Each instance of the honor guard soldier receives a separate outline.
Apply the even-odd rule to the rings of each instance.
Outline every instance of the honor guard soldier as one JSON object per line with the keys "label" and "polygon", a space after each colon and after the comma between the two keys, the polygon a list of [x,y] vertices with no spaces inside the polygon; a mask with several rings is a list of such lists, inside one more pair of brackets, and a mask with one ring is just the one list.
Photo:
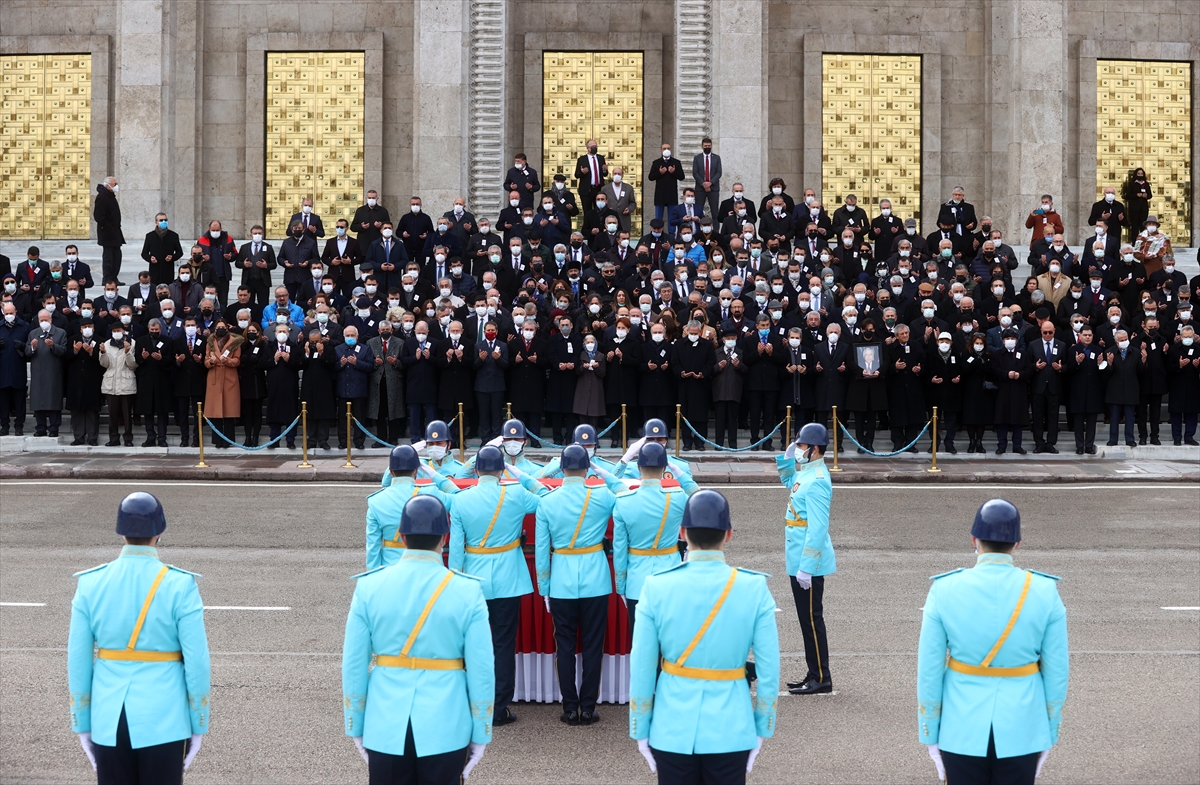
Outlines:
{"label": "honor guard soldier", "polygon": [[79,580],[72,607],[67,656],[72,726],[101,783],[179,783],[201,747],[202,736],[209,731],[210,659],[196,574],[159,562],[156,545],[167,524],[161,502],[151,494],[137,491],[125,497],[118,509],[116,531],[126,541],[117,560],[77,574]]}
{"label": "honor guard soldier", "polygon": [[1021,540],[1019,511],[1007,501],[994,498],[980,506],[970,533],[978,555],[975,566],[935,576],[924,605],[918,657],[918,716],[920,741],[928,746],[940,778],[956,785],[995,783],[1033,785],[1052,746],[1057,743],[1068,684],[1069,661],[1066,611],[1057,589],[1057,577],[1014,567],[1013,554]]}
{"label": "honor guard soldier", "polygon": [[[681,523],[689,548],[688,561],[647,578],[643,584],[631,655],[630,694],[630,733],[661,785],[715,783],[738,785],[744,782],[764,739],[774,735],[779,671],[779,650],[774,603],[763,574],[727,566],[723,552],[732,535],[728,501],[717,491],[703,490],[688,498]],[[752,701],[744,663],[753,649],[761,687]]]}
{"label": "honor guard soldier", "polygon": [[452,507],[452,495],[460,490],[448,479],[435,474],[434,482],[423,484],[416,483],[417,472],[423,468],[416,450],[410,445],[400,445],[392,449],[389,465],[390,484],[369,496],[366,517],[366,565],[369,571],[381,566],[389,566],[399,561],[404,545],[399,526],[402,511],[409,499],[418,495],[429,495],[438,498],[447,510]]}
{"label": "honor guard soldier", "polygon": [[[501,435],[487,443],[503,450],[507,464],[516,466],[528,474],[536,475],[543,467],[524,456],[524,450],[528,443],[525,425],[521,420],[513,418],[506,421],[501,428]],[[455,476],[461,479],[471,479],[479,477],[474,467],[476,458],[471,457]],[[501,479],[515,479],[515,475],[506,468]]]}
{"label": "honor guard soldier", "polygon": [[640,486],[635,490],[627,490],[617,494],[614,508],[613,563],[616,574],[616,590],[628,608],[630,627],[634,628],[636,609],[644,582],[652,574],[677,566],[681,559],[677,540],[687,498],[680,489],[663,487],[662,479],[667,466],[666,448],[656,442],[647,442],[641,446],[637,458],[637,466],[640,473]]}
{"label": "honor guard soldier", "polygon": [[787,511],[785,515],[786,564],[804,644],[808,671],[803,681],[787,683],[791,694],[824,694],[833,692],[828,659],[828,646],[823,611],[824,578],[836,571],[835,555],[829,533],[832,481],[823,457],[827,443],[827,429],[819,423],[808,423],[801,428],[794,443],[776,461],[780,479],[790,493]]}
{"label": "honor guard soldier", "polygon": [[406,545],[396,564],[359,574],[346,625],[342,666],[345,728],[369,766],[369,782],[373,785],[400,783],[447,785],[465,780],[491,740],[492,699],[494,694],[493,655],[487,608],[479,579],[444,568],[441,555],[450,528],[445,507],[435,495],[417,495],[405,503],[398,527]]}
{"label": "honor guard soldier", "polygon": [[[569,445],[561,452],[560,465],[565,475],[561,486],[545,495],[536,514],[535,558],[538,588],[553,619],[559,684],[563,700],[562,721],[570,725],[589,725],[600,720],[597,709],[608,614],[608,600],[613,584],[604,542],[615,499],[605,486],[591,487],[584,485],[590,461],[587,452],[581,445]],[[582,677],[580,689],[576,690],[576,642],[582,643]]]}
{"label": "honor guard soldier", "polygon": [[[609,461],[600,457],[595,453],[598,445],[597,431],[593,426],[586,424],[580,424],[573,431],[572,444],[579,445],[585,448],[588,454],[590,463],[603,468],[616,475],[616,466]],[[552,460],[534,476],[541,478],[560,478],[564,476],[560,463],[560,459],[556,458]],[[597,476],[594,470],[589,468],[588,477]]]}
{"label": "honor guard soldier", "polygon": [[618,466],[620,470],[618,476],[635,480],[640,474],[640,467],[635,460],[643,443],[654,442],[662,445],[667,455],[668,466],[663,474],[663,479],[676,479],[689,495],[700,489],[692,478],[692,471],[689,461],[670,455],[667,428],[662,419],[652,418],[645,422],[643,430],[644,434],[639,440],[630,445]]}
{"label": "honor guard soldier", "polygon": [[[489,615],[495,659],[495,700],[493,725],[500,726],[516,721],[516,715],[508,708],[515,691],[515,648],[521,596],[532,593],[533,588],[522,547],[522,529],[525,516],[538,510],[539,496],[518,484],[499,484],[500,475],[505,469],[503,454],[497,447],[485,446],[478,451],[475,466],[480,478],[475,486],[465,489],[456,496],[451,512],[449,567],[480,577]],[[522,482],[543,491],[535,480],[521,473]]]}
{"label": "honor guard soldier", "polygon": [[[411,445],[419,454],[424,452],[423,465],[447,478],[454,478],[462,468],[462,464],[451,455],[451,433],[448,424],[441,420],[433,420],[426,425],[425,439]],[[391,484],[391,471],[385,471],[381,483],[384,488]]]}

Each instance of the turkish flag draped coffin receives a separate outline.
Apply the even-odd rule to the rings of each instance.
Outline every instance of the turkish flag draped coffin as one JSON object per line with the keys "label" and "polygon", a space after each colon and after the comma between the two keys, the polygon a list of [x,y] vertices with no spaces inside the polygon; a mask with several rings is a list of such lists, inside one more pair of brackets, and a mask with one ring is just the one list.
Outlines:
{"label": "turkish flag draped coffin", "polygon": [[[516,681],[515,700],[552,703],[561,701],[555,662],[556,650],[553,620],[537,590],[535,555],[536,533],[536,516],[530,513],[524,520],[524,538],[523,549],[534,587],[534,593],[521,597],[521,613],[516,645]],[[609,596],[609,605],[600,690],[600,701],[607,703],[627,703],[629,688],[629,657],[631,642],[628,611],[616,594],[612,557],[610,552],[608,556],[612,592]],[[581,655],[576,641],[577,685],[582,673]],[[541,479],[541,483],[550,489],[561,485],[561,479]],[[462,488],[474,485],[475,479],[455,479],[455,484]],[[588,478],[587,485],[598,487],[605,483],[597,478]],[[610,518],[606,536],[611,542],[613,524]],[[678,484],[667,479],[663,485],[670,487]]]}

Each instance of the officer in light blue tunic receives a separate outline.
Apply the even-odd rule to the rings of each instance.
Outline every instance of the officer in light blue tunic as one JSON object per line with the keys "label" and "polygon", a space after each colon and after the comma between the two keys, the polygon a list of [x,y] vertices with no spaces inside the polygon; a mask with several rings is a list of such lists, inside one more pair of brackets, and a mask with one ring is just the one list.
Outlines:
{"label": "officer in light blue tunic", "polygon": [[[433,420],[426,425],[425,439],[411,445],[419,454],[423,452],[425,456],[422,462],[426,467],[448,478],[456,477],[463,465],[451,455],[451,432],[447,423],[441,420]],[[381,482],[382,488],[390,485],[392,478],[390,470],[384,472]]]}
{"label": "officer in light blue tunic", "polygon": [[[495,700],[493,725],[500,726],[516,721],[516,716],[509,707],[515,688],[516,635],[518,630],[521,596],[532,593],[533,587],[522,545],[522,526],[526,515],[538,511],[539,496],[520,484],[501,484],[498,479],[505,468],[503,453],[494,446],[483,446],[476,456],[476,469],[480,476],[477,484],[460,492],[456,497],[451,512],[449,567],[480,577],[484,596],[487,601],[495,659]],[[522,473],[521,480],[538,491],[544,490],[533,479]]]}
{"label": "officer in light blue tunic", "polygon": [[[526,428],[522,421],[514,418],[506,421],[501,428],[501,435],[488,442],[491,446],[501,447],[505,455],[506,464],[516,466],[529,475],[535,475],[542,470],[543,466],[530,460],[524,454],[524,450],[528,443]],[[454,476],[460,479],[473,479],[478,477],[475,467],[475,458],[473,455]],[[516,475],[507,468],[502,476],[502,480],[516,479]]]}
{"label": "officer in light blue tunic", "polygon": [[651,418],[645,422],[643,431],[645,435],[631,445],[618,465],[620,469],[617,476],[634,480],[640,476],[639,467],[636,461],[640,447],[645,443],[654,442],[662,445],[667,456],[668,465],[663,474],[663,479],[678,481],[681,486],[689,495],[700,489],[693,480],[691,465],[687,460],[670,455],[667,427],[661,419]]}
{"label": "officer in light blue tunic", "polygon": [[1058,593],[1056,576],[1016,568],[1012,557],[1021,540],[1019,511],[1008,501],[993,499],[980,506],[970,533],[978,555],[975,567],[934,576],[924,607],[918,657],[918,717],[920,741],[927,746],[940,777],[955,785],[995,783],[1033,785],[1052,746],[1057,743],[1068,684],[1069,661],[1066,610]]}
{"label": "officer in light blue tunic", "polygon": [[417,495],[405,503],[399,525],[406,546],[396,564],[358,575],[345,630],[342,666],[345,729],[368,764],[370,783],[459,783],[478,762],[491,738],[492,703],[494,694],[493,655],[487,608],[479,579],[443,568],[441,553],[450,529],[446,509],[435,495]]}
{"label": "officer in light blue tunic", "polygon": [[687,495],[678,488],[664,488],[662,482],[663,474],[667,467],[667,455],[664,447],[656,442],[647,442],[641,446],[637,459],[637,466],[640,473],[640,486],[635,490],[627,490],[617,494],[614,512],[613,563],[616,574],[616,589],[627,605],[631,629],[635,626],[636,609],[644,581],[651,575],[678,565],[681,558],[677,539],[684,512]]}
{"label": "officer in light blue tunic", "polygon": [[[630,696],[630,733],[661,785],[715,783],[742,785],[764,740],[774,735],[780,655],[773,600],[763,574],[726,565],[724,550],[733,535],[727,500],[717,491],[703,490],[687,498],[682,525],[689,547],[688,560],[644,580],[631,653]],[[749,651],[753,650],[760,684],[756,699],[751,698],[745,665]]]}
{"label": "officer in light blue tunic", "polygon": [[[590,462],[616,475],[616,467],[612,462],[600,457],[596,453],[598,444],[597,431],[593,426],[586,424],[581,424],[574,429],[572,443],[583,447],[587,450]],[[547,465],[534,475],[539,478],[560,478],[564,476],[559,458],[554,458]],[[598,476],[593,468],[589,468],[588,477]]]}
{"label": "officer in light blue tunic", "polygon": [[368,570],[397,563],[405,546],[399,528],[402,510],[409,499],[419,494],[436,496],[448,510],[452,507],[453,495],[460,490],[450,479],[434,474],[433,482],[417,483],[417,473],[424,468],[415,449],[408,445],[400,445],[392,449],[389,462],[390,484],[369,496],[366,518],[366,565]]}
{"label": "officer in light blue tunic", "polygon": [[785,516],[786,567],[804,643],[808,672],[803,680],[787,682],[791,694],[827,694],[833,691],[828,658],[828,645],[823,614],[824,577],[836,571],[835,555],[829,533],[832,481],[823,457],[828,441],[827,429],[819,423],[808,423],[800,429],[795,442],[775,461],[782,484],[789,489],[788,507]]}
{"label": "officer in light blue tunic", "polygon": [[160,500],[150,494],[137,491],[125,497],[118,509],[116,531],[126,542],[117,560],[77,574],[79,580],[72,604],[67,656],[72,726],[101,783],[179,783],[200,749],[203,736],[209,731],[210,691],[210,659],[196,574],[159,562],[156,545],[167,524]]}
{"label": "officer in light blue tunic", "polygon": [[[570,445],[561,452],[560,465],[565,474],[562,485],[543,496],[536,515],[535,558],[538,588],[554,621],[557,669],[563,707],[560,719],[570,725],[590,725],[600,719],[595,707],[598,701],[612,579],[604,543],[615,500],[608,488],[584,485],[590,461],[587,452],[581,445]],[[582,642],[582,676],[578,692],[576,688],[576,641]]]}

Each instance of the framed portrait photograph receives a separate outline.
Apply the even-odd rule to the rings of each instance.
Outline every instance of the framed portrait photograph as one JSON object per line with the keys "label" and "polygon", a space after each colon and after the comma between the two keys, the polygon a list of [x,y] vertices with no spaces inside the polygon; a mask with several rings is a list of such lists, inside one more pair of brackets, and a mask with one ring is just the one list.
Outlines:
{"label": "framed portrait photograph", "polygon": [[858,366],[864,374],[874,373],[881,370],[882,364],[882,346],[876,345],[859,345],[855,347],[856,353],[856,362]]}

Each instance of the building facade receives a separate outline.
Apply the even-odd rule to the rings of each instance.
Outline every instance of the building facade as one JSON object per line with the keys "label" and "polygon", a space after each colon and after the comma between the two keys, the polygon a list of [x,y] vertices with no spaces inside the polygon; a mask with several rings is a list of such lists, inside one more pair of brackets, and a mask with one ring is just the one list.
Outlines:
{"label": "building facade", "polygon": [[1017,243],[1027,236],[1023,220],[1044,192],[1053,194],[1073,244],[1084,236],[1089,209],[1106,183],[1119,187],[1129,168],[1144,167],[1155,191],[1151,206],[1178,247],[1192,245],[1200,202],[1192,185],[1200,140],[1193,131],[1195,83],[1200,52],[1200,4],[1191,0],[847,0],[834,4],[790,0],[306,0],[5,0],[0,6],[0,239],[80,239],[96,231],[88,216],[95,187],[108,173],[118,176],[127,238],[148,227],[162,209],[182,236],[197,236],[214,217],[240,238],[257,222],[279,237],[282,222],[310,195],[325,218],[351,213],[369,187],[397,217],[413,193],[440,215],[461,194],[477,214],[495,216],[502,203],[501,181],[515,154],[524,152],[545,181],[561,170],[575,189],[574,164],[587,139],[596,138],[611,163],[623,164],[643,206],[654,201],[643,170],[667,140],[688,171],[705,135],[723,158],[722,199],[737,180],[756,198],[779,176],[795,198],[814,187],[830,212],[851,192],[875,215],[878,198],[891,198],[899,215],[920,217],[925,232],[955,185]]}

